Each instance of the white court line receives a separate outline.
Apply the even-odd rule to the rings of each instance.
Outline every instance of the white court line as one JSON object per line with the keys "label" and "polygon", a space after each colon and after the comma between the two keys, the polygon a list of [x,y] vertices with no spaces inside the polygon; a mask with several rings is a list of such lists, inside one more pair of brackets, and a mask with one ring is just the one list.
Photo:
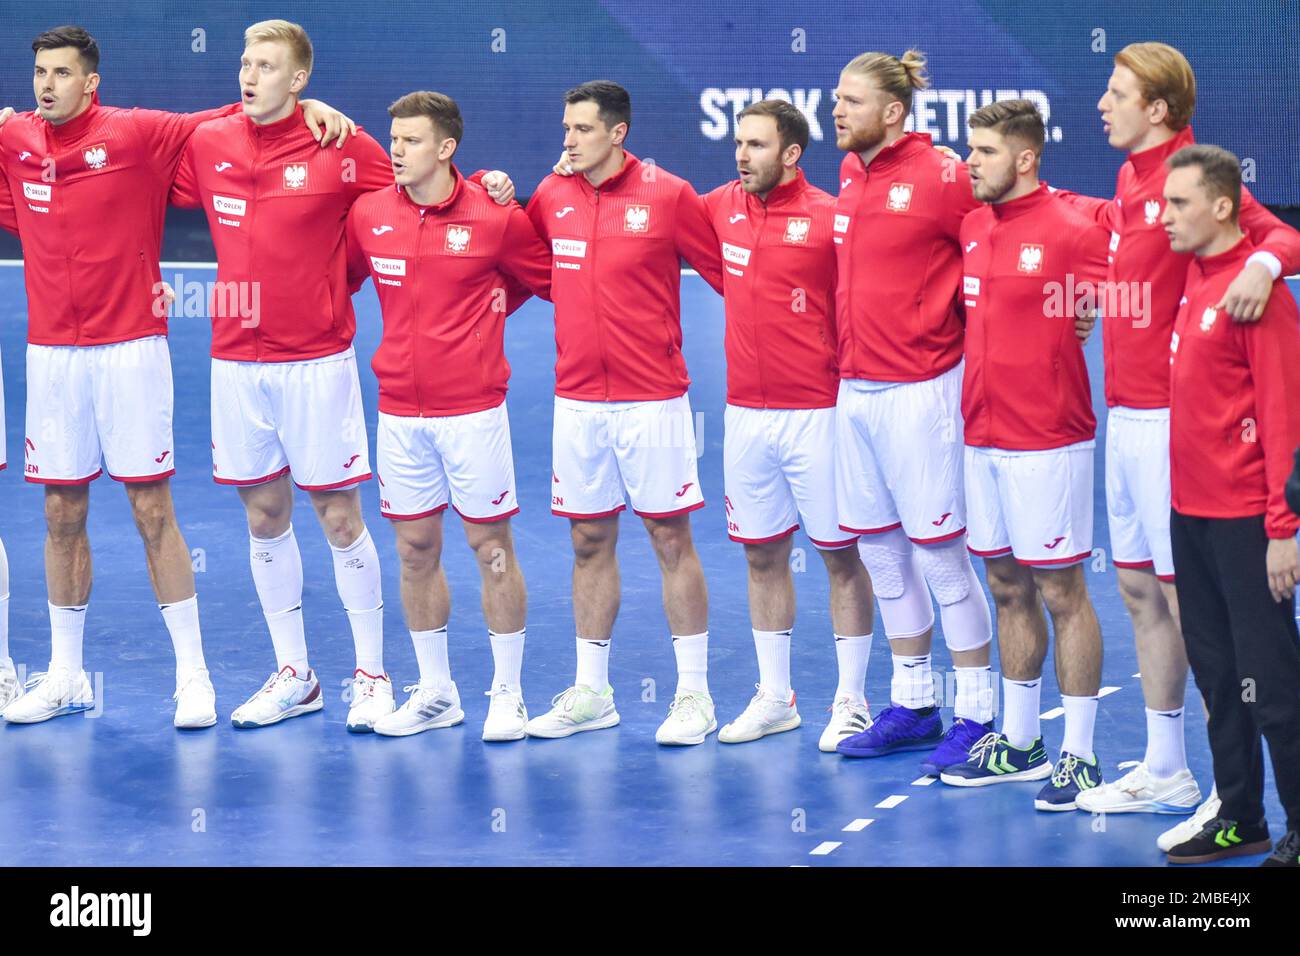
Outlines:
{"label": "white court line", "polygon": [[1141,675],[1140,672],[1132,675],[1132,677],[1136,679],[1140,679]]}
{"label": "white court line", "polygon": [[869,818],[858,818],[842,828],[844,832],[860,832],[875,821]]}
{"label": "white court line", "polygon": [[879,802],[876,806],[877,809],[893,809],[909,798],[905,795],[892,795]]}
{"label": "white court line", "polygon": [[925,775],[913,781],[911,785],[914,786],[929,786],[935,783],[938,778],[929,775]]}
{"label": "white court line", "polygon": [[824,856],[829,854],[842,845],[842,842],[827,841],[821,843],[816,847],[810,851],[810,855],[815,855]]}
{"label": "white court line", "polygon": [[1040,720],[1051,720],[1061,717],[1065,712],[1063,707],[1056,707],[1040,714]]}
{"label": "white court line", "polygon": [[1102,687],[1098,693],[1098,697],[1101,698],[1118,691],[1122,688],[1114,686],[1109,686],[1107,687]]}

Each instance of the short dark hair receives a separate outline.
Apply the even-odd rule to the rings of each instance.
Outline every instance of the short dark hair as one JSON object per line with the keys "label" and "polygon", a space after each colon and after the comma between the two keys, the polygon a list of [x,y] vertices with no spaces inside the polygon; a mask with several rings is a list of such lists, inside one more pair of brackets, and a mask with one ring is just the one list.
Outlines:
{"label": "short dark hair", "polygon": [[749,105],[737,114],[736,122],[750,115],[770,116],[775,120],[782,152],[791,144],[797,144],[802,152],[806,151],[809,139],[809,124],[803,113],[788,101],[776,99],[767,99]]}
{"label": "short dark hair", "polygon": [[567,91],[564,96],[565,105],[592,100],[597,104],[599,118],[609,129],[621,123],[626,123],[630,131],[631,112],[630,95],[626,89],[613,81],[603,80],[595,80],[582,84]]}
{"label": "short dark hair", "polygon": [[435,130],[445,138],[452,138],[459,144],[462,140],[464,124],[462,116],[457,103],[448,95],[432,91],[414,91],[401,97],[389,106],[388,111],[393,118],[409,118],[419,116],[426,116],[433,125]]}
{"label": "short dark hair", "polygon": [[1196,144],[1181,148],[1166,160],[1168,170],[1191,167],[1198,167],[1201,174],[1200,183],[1213,198],[1228,197],[1232,204],[1231,221],[1237,222],[1241,201],[1241,171],[1239,157],[1225,149],[1211,144]]}
{"label": "short dark hair", "polygon": [[1007,138],[1018,140],[1032,149],[1036,155],[1041,156],[1045,141],[1045,126],[1042,115],[1034,103],[1023,98],[993,102],[975,111],[969,118],[970,128],[989,128]]}
{"label": "short dark hair", "polygon": [[84,28],[73,25],[65,25],[46,31],[35,38],[32,43],[33,52],[71,47],[78,50],[81,63],[88,74],[96,72],[100,61],[100,54],[97,42]]}

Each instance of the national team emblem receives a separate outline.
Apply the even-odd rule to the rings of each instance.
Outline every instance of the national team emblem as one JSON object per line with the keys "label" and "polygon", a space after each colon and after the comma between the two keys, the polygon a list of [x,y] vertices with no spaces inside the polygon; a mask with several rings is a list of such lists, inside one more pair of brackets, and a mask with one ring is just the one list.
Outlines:
{"label": "national team emblem", "polygon": [[88,168],[93,169],[102,169],[108,164],[108,156],[105,144],[100,143],[87,147],[83,152],[83,158]]}
{"label": "national team emblem", "polygon": [[909,210],[913,190],[913,185],[909,183],[892,183],[888,190],[886,207],[888,211],[901,212]]}
{"label": "national team emblem", "polygon": [[1160,204],[1158,200],[1152,199],[1146,201],[1144,205],[1144,214],[1145,224],[1149,226],[1156,224],[1160,216]]}
{"label": "national team emblem", "polygon": [[641,205],[630,205],[626,208],[624,225],[625,231],[634,232],[648,232],[650,207]]}
{"label": "national team emblem", "polygon": [[1018,271],[1029,274],[1041,273],[1043,254],[1043,246],[1039,244],[1030,244],[1026,243],[1021,245],[1017,267]]}
{"label": "national team emblem", "polygon": [[794,244],[806,244],[811,222],[809,218],[792,218],[787,218],[787,226],[784,237],[784,242]]}
{"label": "national team emblem", "polygon": [[284,188],[297,190],[305,187],[308,179],[308,169],[306,163],[292,163],[283,165],[283,182]]}
{"label": "national team emblem", "polygon": [[1201,331],[1206,333],[1210,332],[1214,325],[1217,318],[1217,311],[1213,308],[1207,308],[1202,315],[1200,322],[1200,327]]}
{"label": "national team emblem", "polygon": [[454,254],[462,254],[467,251],[471,240],[472,227],[452,224],[447,227],[446,236],[446,250]]}

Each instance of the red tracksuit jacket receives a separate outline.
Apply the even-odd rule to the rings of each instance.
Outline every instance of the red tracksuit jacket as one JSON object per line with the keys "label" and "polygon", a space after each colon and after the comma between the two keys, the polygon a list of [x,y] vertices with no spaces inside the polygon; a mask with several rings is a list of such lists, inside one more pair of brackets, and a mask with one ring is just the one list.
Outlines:
{"label": "red tracksuit jacket", "polygon": [[537,233],[550,244],[553,258],[552,286],[557,341],[556,394],[561,397],[598,402],[663,400],[683,395],[690,384],[681,348],[680,257],[684,258],[719,292],[722,284],[718,246],[703,202],[687,182],[626,152],[623,169],[594,189],[582,175],[545,177],[526,208]]}
{"label": "red tracksuit jacket", "polygon": [[962,398],[966,445],[1016,450],[1050,449],[1093,439],[1096,430],[1083,347],[1075,332],[1074,308],[1077,292],[1106,278],[1107,233],[1084,213],[1042,184],[1034,193],[1008,202],[981,206],[964,220],[960,235],[963,250],[963,298],[966,316],[965,365]]}
{"label": "red tracksuit jacket", "polygon": [[[1128,296],[1128,313],[1102,321],[1106,404],[1140,408],[1161,408],[1169,406],[1169,379],[1165,372],[1165,356],[1192,255],[1172,252],[1160,218],[1164,209],[1163,189],[1168,170],[1164,162],[1176,151],[1195,142],[1190,125],[1164,144],[1130,155],[1118,172],[1114,201],[1068,195],[1071,199],[1089,209],[1100,224],[1111,230],[1109,287]],[[1266,210],[1243,187],[1239,221],[1258,249],[1270,252],[1283,264],[1283,276],[1300,269],[1300,235]],[[1138,316],[1134,293],[1141,295],[1144,282],[1149,290],[1150,314]]]}
{"label": "red tracksuit jacket", "polygon": [[933,149],[930,135],[911,132],[885,148],[865,167],[857,153],[847,153],[842,161],[834,227],[838,256],[837,305],[840,373],[843,378],[906,382],[932,379],[955,366],[962,357],[963,324],[958,295],[963,262],[958,238],[963,218],[980,205],[973,197],[966,166]]}
{"label": "red tracksuit jacket", "polygon": [[836,251],[832,238],[835,198],[808,183],[800,170],[795,179],[772,190],[765,201],[745,191],[738,180],[723,185],[703,197],[722,250],[726,325],[727,403],[756,408],[819,408],[835,406],[839,379],[836,357],[835,301]]}
{"label": "red tracksuit jacket", "polygon": [[[219,359],[276,362],[304,360],[338,353],[350,347],[356,328],[347,279],[346,219],[353,202],[362,195],[392,184],[392,169],[387,153],[367,134],[360,131],[341,149],[321,149],[305,126],[300,107],[285,120],[258,127],[241,114],[205,123],[197,129],[184,151],[171,200],[181,206],[204,207],[218,257],[218,291],[214,294],[212,356]],[[235,283],[248,303],[256,291],[259,315],[251,321],[219,303],[224,283]]]}
{"label": "red tracksuit jacket", "polygon": [[1188,272],[1184,303],[1179,310],[1170,344],[1170,439],[1172,506],[1180,513],[1197,517],[1234,518],[1265,514],[1265,528],[1270,539],[1295,536],[1300,520],[1285,504],[1284,489],[1291,470],[1293,450],[1300,444],[1300,312],[1283,279],[1277,280],[1262,319],[1257,323],[1237,323],[1214,307],[1256,246],[1245,239],[1219,255],[1195,259]]}
{"label": "red tracksuit jacket", "polygon": [[13,208],[9,214],[0,213],[0,225],[17,232],[23,243],[28,312],[28,342],[40,345],[71,346],[101,345],[166,334],[167,318],[154,312],[160,274],[159,259],[168,193],[186,142],[200,123],[241,110],[239,104],[192,114],[100,106],[96,100],[84,113],[61,125],[52,125],[34,113],[15,114],[0,131],[0,161]]}
{"label": "red tracksuit jacket", "polygon": [[371,363],[379,384],[379,410],[399,416],[441,416],[466,414],[496,407],[505,399],[510,372],[503,343],[509,279],[546,298],[550,295],[551,256],[520,205],[498,206],[482,186],[462,178],[453,165],[454,188],[447,200],[431,207],[418,207],[400,187],[391,186],[363,196],[354,204],[348,218],[349,273],[355,280],[369,273],[375,284],[383,315],[383,337]]}

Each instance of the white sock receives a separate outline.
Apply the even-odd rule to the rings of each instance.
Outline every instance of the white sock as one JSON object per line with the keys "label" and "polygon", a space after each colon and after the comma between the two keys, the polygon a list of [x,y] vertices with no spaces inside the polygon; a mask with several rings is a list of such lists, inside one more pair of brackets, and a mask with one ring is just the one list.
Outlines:
{"label": "white sock", "polygon": [[1065,711],[1064,718],[1065,724],[1064,739],[1062,750],[1082,759],[1090,761],[1094,759],[1093,742],[1093,734],[1098,702],[1097,696],[1077,697],[1062,695],[1062,703]]}
{"label": "white sock", "polygon": [[1159,777],[1169,777],[1188,767],[1185,748],[1184,721],[1184,708],[1160,712],[1146,707],[1147,745],[1144,761],[1152,775]]}
{"label": "white sock", "polygon": [[428,689],[448,689],[452,682],[448,650],[448,627],[444,626],[431,630],[410,632],[418,663],[421,685]]}
{"label": "white sock", "polygon": [[494,674],[491,686],[496,687],[503,683],[516,693],[521,692],[521,677],[526,629],[522,629],[516,632],[506,633],[497,633],[489,630],[489,636],[494,662]]}
{"label": "white sock", "polygon": [[51,622],[52,650],[50,669],[65,667],[75,676],[83,670],[83,639],[87,605],[73,606],[56,606],[51,603],[48,608]]}
{"label": "white sock", "polygon": [[382,613],[382,591],[378,553],[368,529],[363,527],[359,536],[346,548],[331,547],[337,591],[349,618],[353,635],[357,668],[370,676],[384,675]]}
{"label": "white sock", "polygon": [[790,694],[790,651],[792,631],[790,629],[779,631],[763,631],[752,629],[757,655],[761,688],[787,701]]}
{"label": "white sock", "polygon": [[678,677],[676,693],[692,692],[708,694],[707,669],[708,643],[708,631],[699,634],[683,636],[673,635],[673,647],[677,665]]}
{"label": "white sock", "polygon": [[292,526],[277,538],[265,539],[250,535],[250,565],[255,585],[274,646],[278,670],[290,665],[300,678],[306,679],[309,668],[302,612],[303,571],[301,557]]}
{"label": "white sock", "polygon": [[993,719],[993,679],[990,665],[966,667],[956,666],[956,696],[954,712],[954,718],[963,718],[985,725]]}
{"label": "white sock", "polygon": [[873,634],[859,636],[834,635],[838,670],[838,684],[835,697],[848,696],[858,702],[865,702],[865,678],[868,667]]}
{"label": "white sock", "polygon": [[173,644],[178,674],[206,666],[203,652],[196,594],[188,599],[159,607]]}
{"label": "white sock", "polygon": [[602,693],[609,687],[608,670],[610,643],[608,639],[601,641],[589,640],[578,637],[577,642],[577,668],[575,684],[587,686],[598,693]]}
{"label": "white sock", "polygon": [[931,664],[931,655],[907,656],[893,654],[892,658],[893,664],[893,673],[891,681],[891,703],[910,709],[917,710],[934,706],[935,702]]}
{"label": "white sock", "polygon": [[6,552],[2,541],[0,541],[0,663],[10,658],[8,641],[9,633],[9,570]]}
{"label": "white sock", "polygon": [[1020,749],[1028,748],[1040,735],[1041,678],[1028,681],[1015,681],[1004,677],[1002,681],[1004,710],[1002,733],[1012,745]]}

